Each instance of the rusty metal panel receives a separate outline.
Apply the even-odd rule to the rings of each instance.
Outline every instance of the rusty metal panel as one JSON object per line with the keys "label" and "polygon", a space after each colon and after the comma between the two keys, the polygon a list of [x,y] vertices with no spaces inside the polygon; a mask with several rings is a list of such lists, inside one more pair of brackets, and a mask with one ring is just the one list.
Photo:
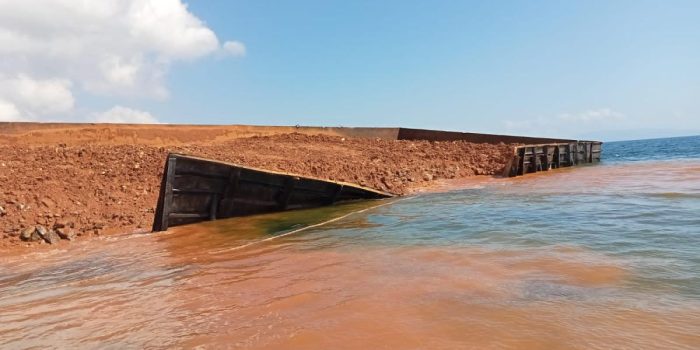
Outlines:
{"label": "rusty metal panel", "polygon": [[504,175],[510,177],[517,176],[564,167],[569,167],[581,164],[589,164],[599,162],[601,157],[602,142],[594,141],[578,141],[569,143],[559,143],[532,145],[522,145],[514,147],[513,156],[511,161],[504,171]]}
{"label": "rusty metal panel", "polygon": [[208,220],[295,209],[318,207],[344,201],[367,199],[378,199],[392,197],[390,194],[352,184],[329,181],[307,177],[240,166],[240,165],[178,154],[168,154],[152,231],[162,231],[169,227]]}
{"label": "rusty metal panel", "polygon": [[417,140],[440,141],[457,141],[459,140],[476,143],[482,143],[499,144],[497,143],[513,144],[517,143],[524,144],[546,144],[572,142],[576,142],[576,140],[549,138],[489,134],[461,132],[432,130],[404,128],[399,128],[398,137],[399,140]]}

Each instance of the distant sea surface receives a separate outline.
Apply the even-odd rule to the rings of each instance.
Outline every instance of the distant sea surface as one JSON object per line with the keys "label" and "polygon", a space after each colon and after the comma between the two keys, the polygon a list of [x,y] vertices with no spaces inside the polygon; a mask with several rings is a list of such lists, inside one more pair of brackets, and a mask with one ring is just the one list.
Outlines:
{"label": "distant sea surface", "polygon": [[425,194],[393,200],[353,204],[183,226],[161,234],[121,236],[71,244],[67,248],[0,258],[0,348],[231,348],[282,349],[700,349],[700,137],[605,143],[602,164],[562,169],[515,178],[479,180],[451,192]]}

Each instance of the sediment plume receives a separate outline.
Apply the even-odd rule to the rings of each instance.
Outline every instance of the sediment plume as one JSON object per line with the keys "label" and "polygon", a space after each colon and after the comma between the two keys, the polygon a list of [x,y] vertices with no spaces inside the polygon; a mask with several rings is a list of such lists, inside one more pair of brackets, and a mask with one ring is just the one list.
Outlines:
{"label": "sediment plume", "polygon": [[57,232],[63,239],[81,239],[89,236],[149,230],[152,222],[166,155],[171,152],[193,155],[259,168],[358,184],[399,195],[407,194],[430,185],[435,180],[462,178],[477,175],[494,175],[502,172],[512,153],[512,145],[478,144],[460,141],[439,142],[396,140],[288,133],[276,135],[244,137],[215,142],[193,142],[155,145],[135,142],[93,142],[89,140],[52,143],[32,142],[31,137],[8,144],[0,144],[0,227],[2,231],[0,248],[49,242],[43,235],[44,230]]}

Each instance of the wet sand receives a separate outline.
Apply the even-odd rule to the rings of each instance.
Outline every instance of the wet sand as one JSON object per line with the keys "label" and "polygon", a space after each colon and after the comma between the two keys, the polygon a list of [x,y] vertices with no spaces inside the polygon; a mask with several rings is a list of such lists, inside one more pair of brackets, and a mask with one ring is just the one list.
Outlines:
{"label": "wet sand", "polygon": [[22,242],[19,237],[24,228],[41,225],[50,229],[61,226],[75,235],[76,239],[117,233],[150,231],[165,158],[168,152],[184,153],[266,169],[353,183],[400,195],[442,186],[445,180],[463,179],[479,175],[494,175],[502,172],[512,153],[511,146],[452,142],[402,141],[382,139],[391,136],[391,129],[370,132],[371,138],[356,138],[339,135],[361,133],[355,130],[332,128],[318,128],[221,126],[115,125],[10,123],[0,125],[0,205],[3,209],[0,215],[0,249],[18,249],[39,244]]}

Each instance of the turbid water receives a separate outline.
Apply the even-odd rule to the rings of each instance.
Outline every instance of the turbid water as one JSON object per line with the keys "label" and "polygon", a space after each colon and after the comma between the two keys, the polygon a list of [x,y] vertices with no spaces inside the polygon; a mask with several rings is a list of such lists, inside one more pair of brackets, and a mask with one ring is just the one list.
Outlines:
{"label": "turbid water", "polygon": [[68,248],[0,258],[0,348],[269,348],[336,349],[341,348],[512,349],[700,349],[700,137],[605,144],[603,164],[507,179],[480,180],[455,191],[420,195],[397,200],[361,203],[313,210],[226,220],[182,227],[160,234],[123,236],[72,244]]}

